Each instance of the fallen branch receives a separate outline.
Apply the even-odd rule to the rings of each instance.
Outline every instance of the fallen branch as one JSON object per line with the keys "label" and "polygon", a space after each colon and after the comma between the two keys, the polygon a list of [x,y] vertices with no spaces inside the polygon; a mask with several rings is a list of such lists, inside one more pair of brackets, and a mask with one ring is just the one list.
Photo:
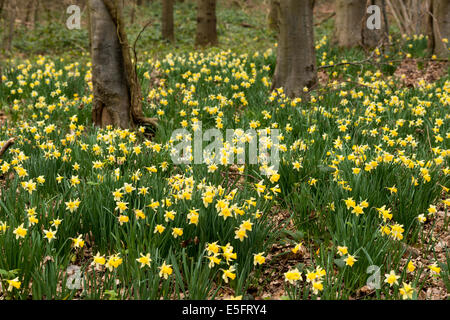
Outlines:
{"label": "fallen branch", "polygon": [[7,141],[6,142],[0,150],[0,157],[2,157],[5,152],[6,152],[8,148],[14,144],[15,140],[15,138],[12,138]]}
{"label": "fallen branch", "polygon": [[330,19],[336,15],[336,14],[334,11],[333,13],[326,17],[322,20],[321,21],[314,24],[314,26],[318,26]]}
{"label": "fallen branch", "polygon": [[329,65],[319,66],[318,69],[323,69],[332,67],[336,66],[345,65],[359,65],[364,64],[372,60],[373,56],[374,56],[376,51],[380,49],[382,45],[382,43],[380,43],[372,52],[366,59],[360,61],[346,62],[339,63],[331,65]]}
{"label": "fallen branch", "polygon": [[152,22],[151,20],[146,23],[146,24],[141,30],[135,40],[132,49],[134,54],[135,62],[135,69],[137,73],[137,67],[138,61],[136,47],[138,41],[141,35],[145,30],[148,26],[152,24]]}

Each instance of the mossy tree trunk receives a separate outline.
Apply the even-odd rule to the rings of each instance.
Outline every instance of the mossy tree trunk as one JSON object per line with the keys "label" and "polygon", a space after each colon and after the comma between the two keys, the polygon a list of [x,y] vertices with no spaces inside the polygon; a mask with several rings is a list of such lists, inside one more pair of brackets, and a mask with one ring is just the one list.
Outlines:
{"label": "mossy tree trunk", "polygon": [[314,0],[282,0],[278,8],[279,24],[280,29],[278,43],[277,63],[272,85],[272,89],[283,87],[286,93],[290,97],[298,97],[304,94],[303,87],[311,88],[317,83],[317,77],[316,62],[314,41],[313,18],[313,14]]}

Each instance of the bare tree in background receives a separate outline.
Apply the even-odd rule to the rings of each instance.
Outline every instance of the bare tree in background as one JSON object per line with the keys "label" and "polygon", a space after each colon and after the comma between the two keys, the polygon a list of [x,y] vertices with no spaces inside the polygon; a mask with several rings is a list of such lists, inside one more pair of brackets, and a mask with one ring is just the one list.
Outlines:
{"label": "bare tree in background", "polygon": [[196,45],[202,46],[211,45],[217,45],[218,41],[217,35],[217,31],[216,4],[216,0],[197,0],[197,22],[196,41]]}
{"label": "bare tree in background", "polygon": [[24,20],[27,25],[32,29],[33,29],[37,20],[38,14],[39,4],[39,0],[28,0],[28,2],[26,6],[25,18]]}
{"label": "bare tree in background", "polygon": [[415,34],[426,34],[427,32],[428,17],[429,17],[428,11],[430,6],[430,0],[386,0],[387,7],[392,15],[397,26],[402,34],[405,34],[411,36]]}
{"label": "bare tree in background", "polygon": [[5,28],[5,31],[3,39],[3,49],[6,51],[10,52],[12,48],[12,43],[14,35],[14,28],[17,12],[17,1],[15,0],[7,0],[6,3],[6,7],[3,11],[4,16],[7,23],[7,28]]}
{"label": "bare tree in background", "polygon": [[162,0],[162,38],[171,42],[174,42],[175,39],[174,34],[174,0]]}
{"label": "bare tree in background", "polygon": [[145,118],[142,109],[142,97],[141,88],[137,77],[136,70],[131,58],[130,48],[124,28],[122,13],[122,0],[89,0],[91,37],[92,79],[94,91],[93,116],[94,123],[99,126],[112,125],[123,128],[128,128],[140,125],[149,125],[156,126],[156,120],[152,118]]}
{"label": "bare tree in background", "polygon": [[5,2],[5,0],[0,0],[0,16],[2,14]]}
{"label": "bare tree in background", "polygon": [[313,18],[313,14],[314,0],[281,0],[278,8],[279,24],[280,29],[278,41],[278,46],[277,63],[272,85],[272,89],[283,87],[286,94],[290,97],[298,97],[304,94],[303,87],[311,88],[317,83],[317,77],[316,62],[314,41]]}

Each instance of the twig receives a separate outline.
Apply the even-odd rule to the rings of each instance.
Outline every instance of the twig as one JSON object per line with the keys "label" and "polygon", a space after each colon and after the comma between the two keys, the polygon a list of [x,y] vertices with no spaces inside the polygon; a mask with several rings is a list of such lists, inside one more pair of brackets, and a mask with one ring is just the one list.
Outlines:
{"label": "twig", "polygon": [[382,0],[382,12],[385,25],[384,32],[385,30],[386,41],[387,39],[388,44],[390,44],[389,37],[389,23],[386,11],[386,0]]}
{"label": "twig", "polygon": [[[391,63],[395,63],[404,61],[404,59],[396,59],[390,60],[386,62],[378,61],[372,62],[371,60],[371,56],[367,59],[359,61],[345,62],[338,63],[331,65],[318,66],[317,68],[320,69],[330,68],[333,67],[345,65],[345,66],[350,65],[361,65],[366,63],[377,64],[390,65]],[[414,59],[415,61],[422,62],[428,62],[432,61],[441,62],[449,62],[449,59],[441,58],[437,59],[429,58],[422,58],[418,59]]]}
{"label": "twig", "polygon": [[331,65],[326,65],[317,67],[318,69],[322,69],[329,68],[342,65],[359,65],[364,64],[371,60],[373,57],[375,53],[382,45],[382,43],[380,43],[372,52],[366,59],[359,61],[347,62],[343,62]]}
{"label": "twig", "polygon": [[399,28],[402,33],[406,33],[406,31],[401,21],[401,20],[398,15],[397,12],[392,4],[390,0],[387,0],[387,3],[397,23]]}
{"label": "twig", "polygon": [[319,66],[316,68],[320,69],[324,69],[339,66],[346,65],[344,66],[353,65],[359,65],[364,64],[368,62],[369,62],[370,58],[367,58],[367,59],[359,61],[347,62],[343,62],[334,64]]}
{"label": "twig", "polygon": [[328,16],[321,21],[314,24],[314,26],[318,26],[325,22],[336,15],[336,13],[334,12]]}
{"label": "twig", "polygon": [[15,138],[12,138],[7,141],[6,142],[0,150],[0,157],[2,157],[5,152],[6,152],[8,148],[14,144],[15,140]]}
{"label": "twig", "polygon": [[137,61],[138,63],[137,57],[136,46],[139,39],[141,35],[145,30],[152,22],[151,20],[146,23],[146,24],[139,33],[137,37],[134,42],[133,47],[132,47],[135,59],[135,65],[137,68]]}

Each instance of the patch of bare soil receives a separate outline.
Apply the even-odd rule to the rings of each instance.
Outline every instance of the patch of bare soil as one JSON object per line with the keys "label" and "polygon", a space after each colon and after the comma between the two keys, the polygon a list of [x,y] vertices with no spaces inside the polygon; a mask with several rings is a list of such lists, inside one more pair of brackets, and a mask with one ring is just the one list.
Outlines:
{"label": "patch of bare soil", "polygon": [[394,76],[400,83],[407,87],[416,87],[421,81],[425,81],[427,83],[431,83],[437,81],[447,73],[448,62],[442,61],[428,61],[422,62],[415,59],[404,59],[400,64],[395,71]]}
{"label": "patch of bare soil", "polygon": [[323,70],[318,70],[317,75],[320,86],[325,87],[329,82],[329,76],[327,72]]}
{"label": "patch of bare soil", "polygon": [[[424,237],[419,241],[420,253],[413,261],[417,267],[425,267],[425,272],[421,275],[421,280],[427,279],[426,280],[424,287],[419,294],[419,299],[444,300],[450,298],[450,295],[441,276],[433,276],[430,269],[427,267],[429,266],[437,261],[446,265],[446,257],[449,253],[450,243],[450,234],[448,226],[448,214],[442,204],[435,216],[427,221],[424,227]],[[441,267],[441,273],[444,271]]]}
{"label": "patch of bare soil", "polygon": [[[285,284],[284,273],[294,268],[300,263],[308,267],[312,265],[309,252],[303,244],[295,254],[292,250],[295,246],[295,241],[286,238],[282,238],[272,245],[266,257],[266,262],[261,269],[255,276],[257,277],[257,287],[249,287],[247,292],[248,296],[256,300],[262,300],[269,299],[278,300],[287,295],[284,289]],[[297,231],[291,218],[291,212],[288,210],[274,207],[270,216],[270,222],[277,228],[286,230],[294,233]]]}
{"label": "patch of bare soil", "polygon": [[4,123],[5,123],[7,119],[7,117],[3,111],[1,109],[0,112],[0,128],[3,124]]}
{"label": "patch of bare soil", "polygon": [[315,5],[314,6],[314,16],[317,20],[321,21],[320,20],[329,16],[335,12],[335,6],[334,1],[327,1],[323,0],[325,1],[317,1]]}

